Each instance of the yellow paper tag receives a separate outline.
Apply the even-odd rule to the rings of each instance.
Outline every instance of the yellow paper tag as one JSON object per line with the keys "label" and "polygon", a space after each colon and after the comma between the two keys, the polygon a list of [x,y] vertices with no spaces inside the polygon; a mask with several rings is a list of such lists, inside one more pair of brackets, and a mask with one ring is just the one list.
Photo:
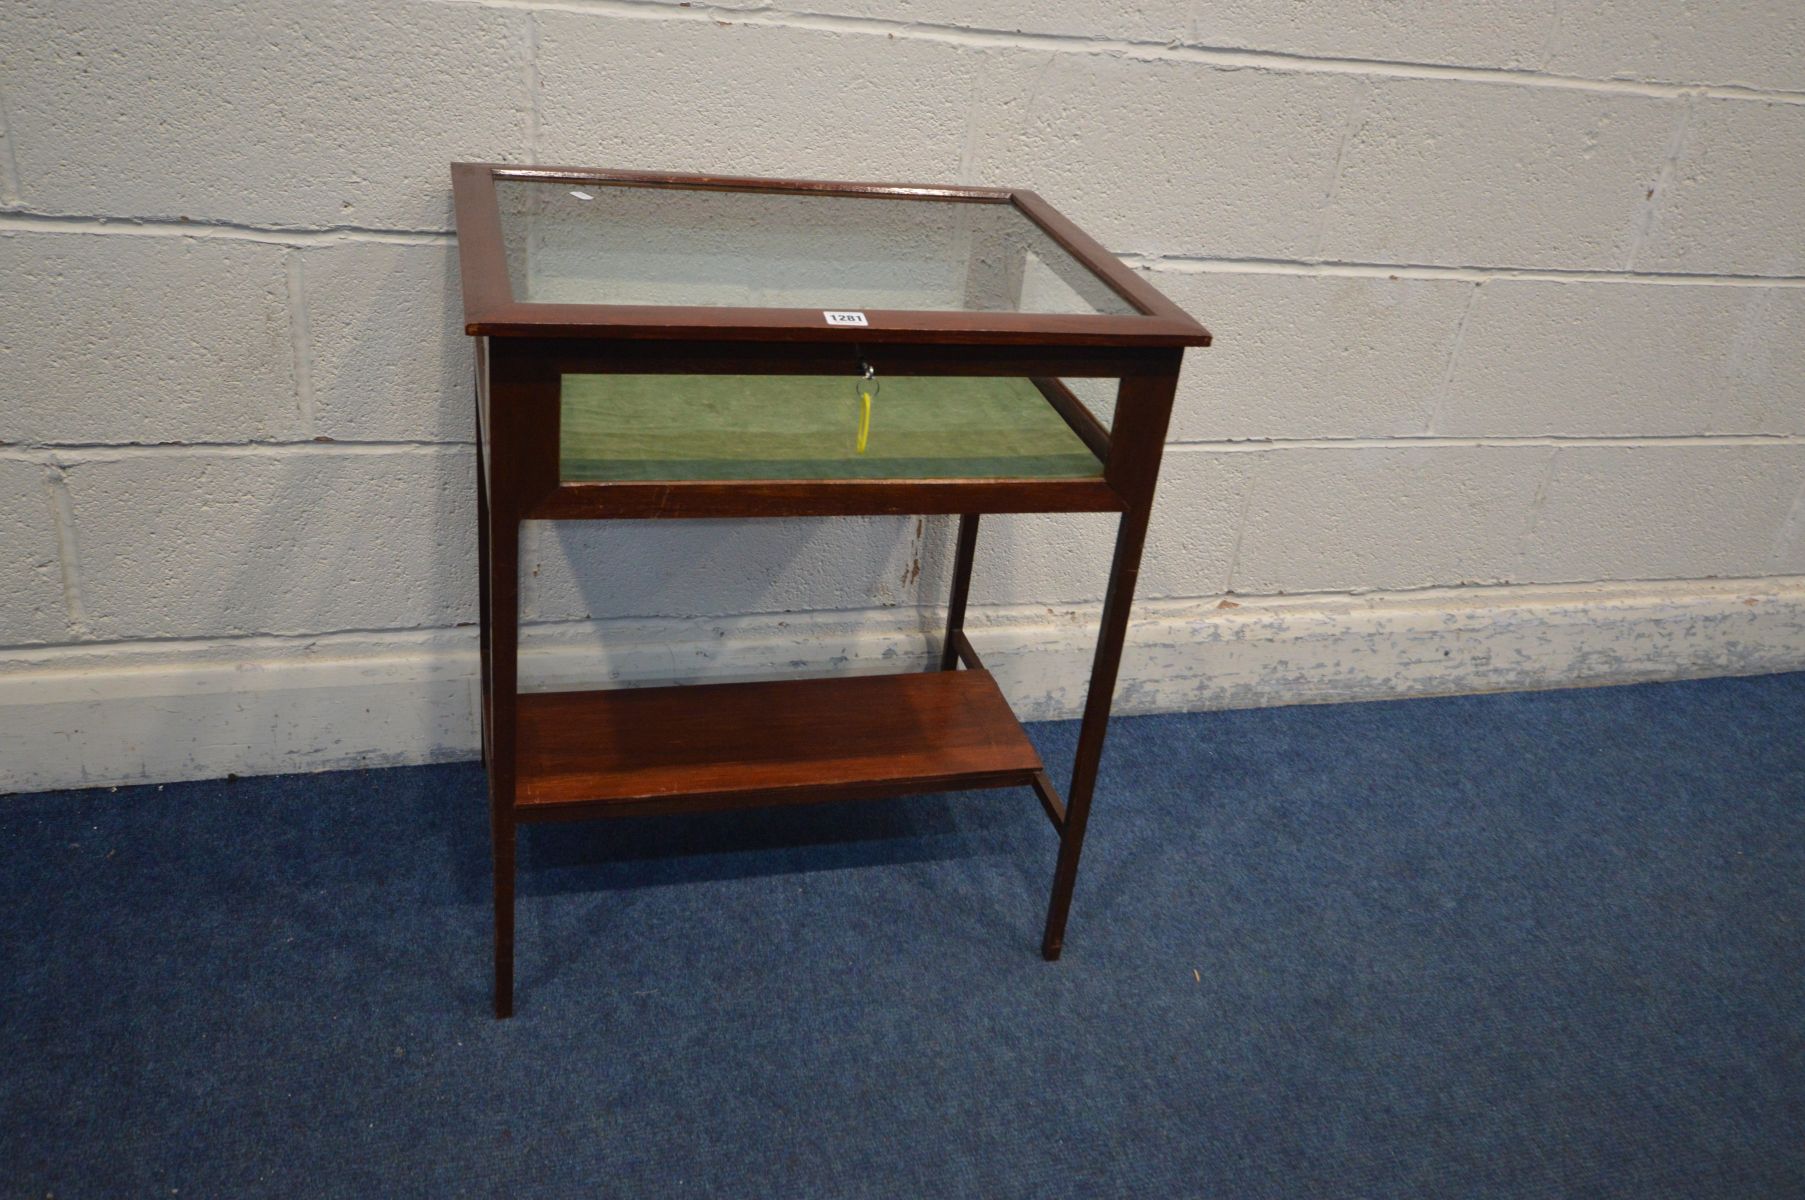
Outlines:
{"label": "yellow paper tag", "polygon": [[865,453],[869,433],[872,403],[872,393],[867,390],[861,390],[860,394],[861,402],[861,413],[857,431],[855,448],[857,453],[861,454]]}

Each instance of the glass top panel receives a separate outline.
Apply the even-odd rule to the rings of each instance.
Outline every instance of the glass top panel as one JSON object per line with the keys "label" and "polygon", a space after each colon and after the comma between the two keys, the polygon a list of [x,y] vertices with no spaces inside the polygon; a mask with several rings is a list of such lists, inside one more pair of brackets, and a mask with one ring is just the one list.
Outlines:
{"label": "glass top panel", "polygon": [[515,301],[553,303],[1134,315],[1137,311],[1009,202],[854,197],[502,178],[495,181],[510,281]]}
{"label": "glass top panel", "polygon": [[1100,477],[1104,467],[1029,380],[1014,378],[912,377],[883,378],[872,397],[863,451],[858,444],[864,409],[856,376],[613,375],[564,375],[561,394],[560,473],[564,482],[606,482],[639,480],[1053,478]]}

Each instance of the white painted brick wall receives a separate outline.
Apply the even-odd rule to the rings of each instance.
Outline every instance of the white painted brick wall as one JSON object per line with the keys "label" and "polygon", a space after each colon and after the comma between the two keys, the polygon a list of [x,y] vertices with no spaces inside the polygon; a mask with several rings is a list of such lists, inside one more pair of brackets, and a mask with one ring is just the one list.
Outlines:
{"label": "white painted brick wall", "polygon": [[[1091,39],[1108,38],[1165,43],[1180,40],[1191,17],[1189,0],[1064,0],[1057,4],[1036,0],[812,0],[807,11],[893,22],[911,23],[971,30],[1061,34]],[[760,0],[734,0],[730,7],[754,9],[762,6]]]}
{"label": "white painted brick wall", "polygon": [[76,462],[65,470],[80,542],[81,600],[94,634],[116,639],[443,626],[475,618],[473,457],[467,449],[390,453],[342,452],[120,456]]}
{"label": "white painted brick wall", "polygon": [[41,443],[189,443],[292,439],[302,433],[293,384],[294,364],[283,248],[273,245],[199,238],[111,237],[24,231],[0,234],[0,273],[8,299],[0,305],[0,362],[5,362],[5,416],[0,418],[0,440]]}
{"label": "white painted brick wall", "polygon": [[1227,255],[1237,257],[1297,257],[1313,253],[1320,202],[1333,181],[1337,148],[1363,83],[1345,75],[1229,69],[1188,61],[1144,61],[1114,55],[1024,51],[994,59],[985,73],[971,119],[972,172],[978,179],[1010,181],[1037,191],[1118,253]]}
{"label": "white painted brick wall", "polygon": [[1796,276],[1805,269],[1805,159],[1798,149],[1805,141],[1805,104],[1705,98],[1695,101],[1666,193],[1658,198],[1646,244],[1635,260],[1639,268],[1658,271],[1739,273],[1751,275]]}
{"label": "white painted brick wall", "polygon": [[458,442],[471,440],[474,408],[471,340],[462,334],[463,317],[455,251],[451,244],[405,245],[354,242],[296,251],[290,270],[303,299],[296,302],[307,364],[305,408],[312,414],[311,434],[339,441],[403,441]]}
{"label": "white painted brick wall", "polygon": [[1547,45],[1547,69],[1581,77],[1743,85],[1752,88],[1805,89],[1805,7],[1792,0],[1736,0],[1734,4],[1702,3],[1697,0],[1605,0],[1601,3],[1565,5]]}
{"label": "white painted brick wall", "polygon": [[1340,261],[1598,269],[1619,268],[1632,247],[1637,204],[1654,184],[1681,108],[1676,102],[1643,97],[1439,80],[1374,81],[1355,116],[1323,224],[1321,254]]}
{"label": "white painted brick wall", "polygon": [[1520,548],[1549,451],[1534,447],[1422,446],[1417,447],[1317,448],[1259,452],[1254,458],[1233,581],[1234,591],[1258,594],[1370,590],[1516,582]]}
{"label": "white painted brick wall", "polygon": [[1424,433],[1443,394],[1447,363],[1475,283],[1440,279],[1167,271],[1157,272],[1150,281],[1189,311],[1207,314],[1218,344],[1189,358],[1170,434],[1177,441],[1216,441],[1232,439],[1370,438]]}
{"label": "white painted brick wall", "polygon": [[[1240,507],[1246,486],[1249,455],[1168,453],[1163,466],[1137,596],[1146,599],[1216,595],[1226,590],[1234,553]],[[979,568],[974,573],[972,602],[1005,605],[1081,602],[1101,595],[1096,581],[1107,577],[1116,523],[1105,514],[1056,516],[1012,515],[986,518],[981,522]]]}
{"label": "white painted brick wall", "polygon": [[633,162],[653,169],[708,169],[728,173],[931,179],[958,175],[975,82],[994,56],[933,41],[895,40],[863,34],[686,19],[597,21],[591,14],[548,12],[537,17],[540,160],[575,163]]}
{"label": "white painted brick wall", "polygon": [[1768,572],[1800,479],[1805,478],[1805,446],[1785,445],[1649,446],[1585,446],[1560,449],[1525,552],[1525,570],[1535,581],[1550,582],[1599,579],[1748,577]]}
{"label": "white painted brick wall", "polygon": [[106,216],[151,216],[288,226],[450,227],[450,209],[443,164],[452,158],[520,158],[528,126],[523,88],[528,18],[519,10],[401,0],[375,5],[352,0],[245,0],[204,5],[175,0],[75,3],[59,0],[12,0],[0,9],[0,78],[4,78],[13,160],[32,209]]}
{"label": "white painted brick wall", "polygon": [[[1619,283],[1495,280],[1478,286],[1434,430],[1449,435],[1676,436],[1707,434],[1803,434],[1805,428],[1805,289],[1702,285],[1632,286]],[[1550,363],[1561,364],[1558,376],[1550,377]]]}
{"label": "white painted brick wall", "polygon": [[[230,1],[17,0],[0,6],[0,710],[88,749],[65,762],[47,737],[0,745],[0,786],[467,754],[473,564],[469,346],[462,332],[446,163],[457,158],[1014,184],[1038,189],[1215,329],[1219,344],[1188,361],[1141,583],[1150,623],[1128,659],[1128,702],[1138,709],[1504,686],[1805,664],[1805,107],[1804,10],[1789,0],[1448,5],[1427,0],[1073,0],[816,0],[394,0]],[[653,678],[712,670],[864,669],[924,652],[948,583],[951,519],[530,528],[524,598],[540,677]],[[1025,712],[1071,711],[1108,556],[1108,519],[1019,517],[986,520],[971,614]],[[1452,641],[1432,629],[1437,605],[1464,612]]]}
{"label": "white painted brick wall", "polygon": [[1332,4],[1276,3],[1271,0],[1220,0],[1194,5],[1192,41],[1205,46],[1249,48],[1337,59],[1365,59],[1389,62],[1456,63],[1470,66],[1536,68],[1557,10],[1557,0],[1516,0],[1510,3],[1450,3],[1446,0],[1340,0]]}
{"label": "white painted brick wall", "polygon": [[70,633],[60,564],[50,472],[35,463],[0,460],[0,581],[0,627],[5,629],[8,643],[24,644],[60,641]]}

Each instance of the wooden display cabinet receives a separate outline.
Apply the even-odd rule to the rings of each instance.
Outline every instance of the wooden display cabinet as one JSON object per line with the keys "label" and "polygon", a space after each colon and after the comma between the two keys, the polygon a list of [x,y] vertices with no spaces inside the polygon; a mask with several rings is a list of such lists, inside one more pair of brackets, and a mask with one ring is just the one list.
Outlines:
{"label": "wooden display cabinet", "polygon": [[[516,840],[520,823],[1006,787],[1030,787],[1060,837],[1042,953],[1059,957],[1184,347],[1209,345],[1208,332],[1032,192],[976,187],[837,183],[461,163],[452,168],[467,333],[476,339],[483,741],[494,841],[495,1013],[512,1013]],[[518,690],[519,532],[523,520],[815,517],[860,514],[959,514],[945,638],[935,670],[891,675],[560,692]],[[1117,512],[1119,520],[1075,764],[1063,799],[962,628],[982,513]],[[1106,428],[1062,380],[1116,380],[1113,419]]]}

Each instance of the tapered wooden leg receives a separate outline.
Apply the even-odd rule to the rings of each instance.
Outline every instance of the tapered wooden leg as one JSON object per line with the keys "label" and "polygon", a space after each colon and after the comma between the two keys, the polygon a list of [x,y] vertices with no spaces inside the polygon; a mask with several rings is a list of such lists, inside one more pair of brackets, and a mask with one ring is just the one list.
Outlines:
{"label": "tapered wooden leg", "polygon": [[1165,358],[1149,357],[1148,370],[1124,376],[1119,385],[1105,476],[1128,503],[1120,521],[1072,775],[1042,947],[1045,959],[1056,960],[1062,951],[1067,920],[1104,743],[1154,497],[1155,484],[1178,374],[1179,356],[1175,351]]}
{"label": "tapered wooden leg", "polygon": [[518,520],[505,513],[489,521],[490,674],[492,730],[489,771],[494,873],[495,1011],[497,1018],[511,1017],[513,1009],[513,979],[516,849],[515,793],[518,612]]}
{"label": "tapered wooden leg", "polygon": [[490,600],[489,507],[480,439],[476,457],[478,526],[479,624],[479,736],[483,763],[486,768],[490,761],[491,717],[490,640],[491,619]]}
{"label": "tapered wooden leg", "polygon": [[1066,813],[1043,940],[1042,955],[1050,961],[1059,957],[1108,723],[1148,521],[1147,508],[1125,514],[1121,520],[1082,723],[1070,787],[1066,797]]}
{"label": "tapered wooden leg", "polygon": [[969,593],[979,521],[979,514],[962,514],[959,523],[946,631],[939,669],[945,671],[954,669],[958,661],[956,635],[962,631]]}

